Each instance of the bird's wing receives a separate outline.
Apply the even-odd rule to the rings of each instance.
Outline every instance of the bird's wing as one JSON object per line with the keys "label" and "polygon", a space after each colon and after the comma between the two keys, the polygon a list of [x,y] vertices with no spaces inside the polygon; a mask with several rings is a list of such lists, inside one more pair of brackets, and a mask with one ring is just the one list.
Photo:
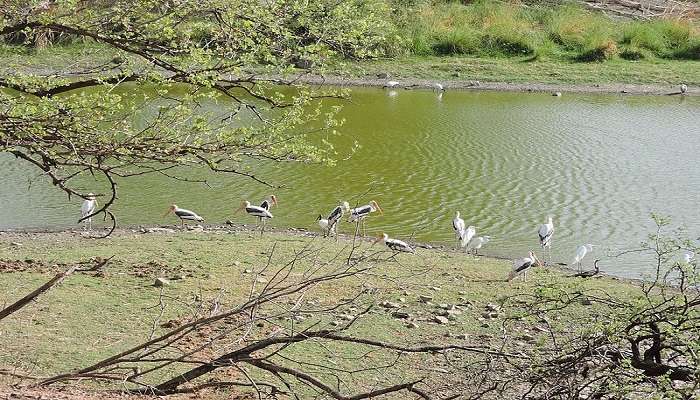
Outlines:
{"label": "bird's wing", "polygon": [[532,266],[533,262],[534,261],[529,258],[525,258],[517,260],[514,263],[514,272],[518,273],[523,271],[531,266]]}
{"label": "bird's wing", "polygon": [[341,218],[343,212],[342,211],[342,207],[338,206],[337,205],[331,212],[328,217],[329,224],[330,223],[332,223],[336,221]]}
{"label": "bird's wing", "polygon": [[263,201],[259,207],[263,209],[268,210],[270,209],[270,204],[267,199]]}

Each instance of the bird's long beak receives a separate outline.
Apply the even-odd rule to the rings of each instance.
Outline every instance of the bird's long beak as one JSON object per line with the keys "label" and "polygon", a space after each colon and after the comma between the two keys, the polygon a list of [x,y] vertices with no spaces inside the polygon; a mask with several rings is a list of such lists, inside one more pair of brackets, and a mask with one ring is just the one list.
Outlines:
{"label": "bird's long beak", "polygon": [[277,202],[276,196],[275,195],[271,195],[271,200],[274,205],[277,206],[278,203]]}
{"label": "bird's long beak", "polygon": [[376,201],[372,200],[372,206],[373,204],[375,208],[379,211],[380,215],[383,215],[383,211]]}
{"label": "bird's long beak", "polygon": [[543,267],[543,265],[541,261],[536,255],[533,251],[533,255],[536,261],[536,263],[539,267]]}

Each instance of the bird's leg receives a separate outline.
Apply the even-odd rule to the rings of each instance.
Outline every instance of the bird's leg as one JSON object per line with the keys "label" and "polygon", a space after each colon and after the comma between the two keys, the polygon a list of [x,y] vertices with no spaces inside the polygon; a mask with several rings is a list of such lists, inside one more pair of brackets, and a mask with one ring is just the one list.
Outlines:
{"label": "bird's leg", "polygon": [[185,229],[185,226],[184,219],[181,219],[181,229]]}
{"label": "bird's leg", "polygon": [[261,237],[264,233],[264,232],[266,224],[266,219],[262,218],[260,219],[262,220],[261,227]]}

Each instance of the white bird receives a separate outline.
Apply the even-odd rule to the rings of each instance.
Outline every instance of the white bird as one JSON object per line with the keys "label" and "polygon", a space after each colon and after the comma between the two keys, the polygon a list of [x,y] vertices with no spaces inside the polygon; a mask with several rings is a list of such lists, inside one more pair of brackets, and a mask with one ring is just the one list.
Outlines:
{"label": "white bird", "polygon": [[473,225],[469,225],[463,232],[461,236],[461,246],[466,248],[471,240],[473,239],[476,233],[476,229]]}
{"label": "white bird", "polygon": [[571,263],[571,265],[577,265],[579,273],[582,269],[582,262],[583,258],[587,255],[588,252],[591,252],[594,245],[590,244],[586,244],[579,246],[576,251],[575,257]]}
{"label": "white bird", "polygon": [[[321,227],[325,237],[328,234],[335,234],[336,240],[338,239],[337,232],[337,228],[340,221],[344,213],[350,211],[350,207],[348,202],[343,201],[331,211],[326,219],[324,219],[320,215],[318,220],[319,224],[325,223],[327,228]],[[327,232],[324,231],[327,229]]]}
{"label": "white bird", "polygon": [[681,84],[680,87],[681,94],[683,94],[687,93],[688,87],[686,84]]}
{"label": "white bird", "polygon": [[444,91],[444,88],[442,84],[438,83],[433,83],[431,86],[434,90],[440,92]]}
{"label": "white bird", "polygon": [[453,220],[453,228],[455,232],[456,238],[460,242],[465,229],[465,224],[464,220],[460,217],[460,211],[457,211],[455,216]]}
{"label": "white bird", "polygon": [[360,224],[362,228],[362,234],[365,235],[364,228],[364,219],[373,212],[378,211],[383,215],[383,211],[375,200],[371,200],[368,204],[350,210],[350,215],[347,222],[356,222],[356,235],[360,229]]}
{"label": "white bird", "polygon": [[88,216],[94,213],[97,206],[97,202],[94,193],[88,193],[86,197],[81,206],[81,219],[84,225],[87,225],[88,232],[91,228],[92,217],[86,218]]}
{"label": "white bird", "polygon": [[181,222],[181,227],[185,227],[185,220],[191,220],[201,222],[205,221],[203,218],[194,212],[189,210],[179,208],[178,206],[173,204],[164,215],[164,217],[171,213],[173,213],[180,218]]}
{"label": "white bird", "polygon": [[318,215],[317,221],[323,235],[323,237],[327,237],[328,236],[330,232],[329,225],[329,220],[325,218],[320,214]]}
{"label": "white bird", "polygon": [[683,258],[684,263],[688,264],[692,261],[693,261],[695,255],[694,254],[692,251],[686,251],[688,252],[684,253]]}
{"label": "white bird", "polygon": [[233,213],[235,214],[244,209],[247,214],[258,218],[258,221],[262,221],[261,230],[261,236],[264,232],[267,219],[274,218],[270,211],[262,207],[258,206],[251,205],[250,201],[244,201],[238,209]]}
{"label": "white bird", "polygon": [[384,88],[395,88],[399,86],[400,84],[400,82],[396,81],[387,81],[383,87]]}
{"label": "white bird", "polygon": [[548,218],[548,222],[539,226],[538,232],[540,244],[543,250],[544,255],[546,259],[546,249],[550,247],[550,263],[551,261],[551,243],[552,237],[554,230],[553,219],[550,215]]}
{"label": "white bird", "polygon": [[475,238],[468,244],[466,252],[467,251],[468,253],[470,250],[474,250],[474,254],[476,255],[478,254],[478,250],[485,244],[489,242],[491,238],[490,236],[480,236]]}
{"label": "white bird", "polygon": [[388,248],[397,253],[402,252],[411,253],[415,253],[415,250],[409,245],[401,240],[389,238],[388,234],[383,233],[377,237],[373,244],[375,244],[379,242],[383,242]]}
{"label": "white bird", "polygon": [[542,266],[542,264],[536,256],[533,251],[529,251],[528,257],[517,259],[513,261],[513,267],[508,276],[507,280],[510,281],[515,277],[523,273],[523,279],[526,280],[526,275],[528,269],[534,266]]}

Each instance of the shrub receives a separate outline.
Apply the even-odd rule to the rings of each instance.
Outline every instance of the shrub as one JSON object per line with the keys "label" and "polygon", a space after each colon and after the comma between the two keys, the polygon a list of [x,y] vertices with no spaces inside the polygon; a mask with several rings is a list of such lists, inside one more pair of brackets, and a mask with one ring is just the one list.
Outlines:
{"label": "shrub", "polygon": [[592,46],[586,48],[575,58],[579,61],[590,62],[599,62],[611,59],[618,53],[618,49],[616,43],[610,39],[606,39]]}

